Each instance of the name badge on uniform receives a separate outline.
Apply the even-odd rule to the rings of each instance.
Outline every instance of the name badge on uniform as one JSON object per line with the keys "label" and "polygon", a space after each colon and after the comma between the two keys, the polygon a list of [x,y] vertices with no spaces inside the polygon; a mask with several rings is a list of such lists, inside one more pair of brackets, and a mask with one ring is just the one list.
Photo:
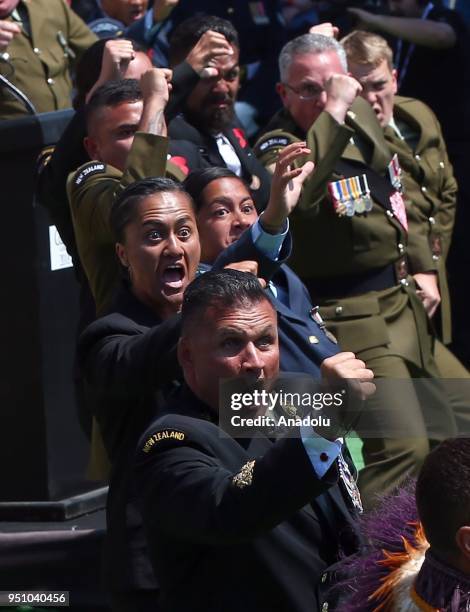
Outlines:
{"label": "name badge on uniform", "polygon": [[388,165],[388,171],[391,183],[395,190],[402,194],[404,191],[402,181],[401,179],[402,175],[402,171],[397,154],[394,154],[391,161]]}
{"label": "name badge on uniform", "polygon": [[408,225],[406,209],[405,203],[401,194],[396,190],[390,197],[390,203],[394,214],[397,219],[406,231],[408,231]]}
{"label": "name badge on uniform", "polygon": [[347,178],[332,182],[328,184],[328,190],[332,199],[335,211],[338,216],[347,216],[351,217],[355,214],[363,214],[372,210],[372,202],[367,177],[364,173],[363,175]]}
{"label": "name badge on uniform", "polygon": [[264,3],[261,1],[257,2],[250,2],[249,7],[251,14],[253,20],[256,25],[269,25],[270,21],[265,9]]}

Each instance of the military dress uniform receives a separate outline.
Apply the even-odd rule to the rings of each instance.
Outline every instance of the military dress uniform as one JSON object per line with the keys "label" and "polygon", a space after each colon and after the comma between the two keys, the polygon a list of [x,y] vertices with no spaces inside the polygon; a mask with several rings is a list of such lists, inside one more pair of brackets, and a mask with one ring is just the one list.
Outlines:
{"label": "military dress uniform", "polygon": [[[348,455],[333,462],[320,478],[311,456],[299,436],[282,438],[274,442],[260,432],[255,438],[235,439],[217,427],[217,416],[184,385],[182,390],[162,415],[150,425],[137,446],[134,490],[140,502],[150,555],[159,581],[161,609],[176,612],[258,612],[272,610],[279,612],[320,612],[317,584],[327,579],[326,568],[338,555],[340,546],[347,555],[357,550],[357,541],[354,535],[355,512],[341,476],[341,464],[349,464],[354,472]],[[329,452],[319,450],[320,461],[329,461]]]}
{"label": "military dress uniform", "polygon": [[[52,111],[71,107],[71,98],[72,84],[69,71],[71,65],[97,38],[63,0],[21,0],[13,13],[6,20],[21,25],[21,33],[15,36],[6,49],[0,56],[0,74],[6,78],[29,98],[38,113]],[[23,115],[27,112],[25,106],[3,86],[0,86],[0,119],[7,119]]]}
{"label": "military dress uniform", "polygon": [[[390,179],[392,156],[373,111],[365,100],[356,99],[342,126],[325,111],[321,114],[305,136],[285,110],[275,117],[255,146],[255,152],[268,167],[274,163],[280,150],[292,141],[306,139],[315,167],[314,173],[304,186],[302,196],[291,218],[294,247],[290,264],[308,287],[314,302],[319,304],[322,317],[344,350],[351,350],[369,366],[378,378],[432,377],[432,404],[443,406],[436,418],[440,422],[432,437],[442,438],[454,435],[461,422],[466,423],[470,412],[470,403],[464,393],[452,397],[452,406],[436,361],[435,340],[411,274],[421,270],[420,261],[428,255],[429,245],[423,242],[423,253],[417,246],[407,253],[408,223],[403,200],[398,197]],[[422,401],[410,387],[397,385],[392,394],[379,386],[377,393],[370,399],[366,414],[357,429],[363,428],[363,450],[365,465],[359,481],[366,504],[377,491],[384,492],[397,484],[409,473],[416,473],[430,447],[427,423],[423,418]],[[402,432],[394,438],[387,438],[387,432]]]}
{"label": "military dress uniform", "polygon": [[[397,154],[402,172],[403,189],[409,217],[409,251],[417,250],[416,261],[422,253],[425,257],[418,265],[422,269],[415,269],[414,272],[426,272],[436,270],[441,298],[440,316],[441,322],[440,336],[446,345],[451,341],[450,303],[446,271],[446,259],[449,249],[454,221],[457,192],[457,185],[447,153],[446,146],[438,120],[430,108],[418,100],[396,96],[393,112],[396,129],[391,125],[384,129],[385,137],[392,152]],[[424,244],[420,245],[415,243],[424,239]]]}

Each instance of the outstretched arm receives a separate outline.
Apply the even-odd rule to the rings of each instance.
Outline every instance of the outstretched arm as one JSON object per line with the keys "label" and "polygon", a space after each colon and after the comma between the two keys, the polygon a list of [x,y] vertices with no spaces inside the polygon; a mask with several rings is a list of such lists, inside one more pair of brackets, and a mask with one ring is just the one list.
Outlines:
{"label": "outstretched arm", "polygon": [[364,29],[385,33],[410,42],[419,45],[435,49],[445,49],[453,47],[456,43],[457,38],[454,30],[449,24],[416,18],[388,16],[384,15],[377,15],[361,9],[355,8],[349,8],[348,12],[357,17],[359,21],[357,27]]}

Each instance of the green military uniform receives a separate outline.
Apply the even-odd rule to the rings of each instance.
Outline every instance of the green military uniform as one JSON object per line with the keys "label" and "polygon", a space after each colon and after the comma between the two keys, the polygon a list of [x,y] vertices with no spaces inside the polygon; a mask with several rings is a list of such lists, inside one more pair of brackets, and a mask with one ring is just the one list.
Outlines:
{"label": "green military uniform", "polygon": [[[38,113],[52,111],[71,107],[71,96],[72,86],[69,70],[71,63],[98,39],[84,23],[68,6],[64,0],[21,0],[17,8],[6,20],[21,25],[21,33],[15,36],[3,53],[3,59],[0,63],[0,74],[6,78],[30,99]],[[27,112],[25,106],[19,101],[4,87],[0,87],[0,119],[7,119],[23,115]]]}
{"label": "green military uniform", "polygon": [[[168,138],[145,133],[137,132],[135,136],[124,173],[109,165],[96,161],[91,161],[83,165],[76,171],[70,174],[67,183],[67,190],[79,257],[88,279],[91,291],[95,300],[97,317],[105,314],[111,305],[113,295],[121,277],[115,250],[116,241],[109,224],[109,216],[112,204],[117,195],[128,185],[142,178],[168,175],[181,182],[184,178],[184,174],[176,165],[167,162]],[[100,433],[94,419],[92,432],[91,455],[89,473],[92,478],[105,479],[108,474],[109,464]]]}
{"label": "green military uniform", "polygon": [[441,336],[444,343],[448,344],[451,340],[450,302],[446,272],[446,259],[450,244],[455,214],[457,185],[448,156],[440,125],[434,113],[424,104],[418,100],[396,96],[393,110],[395,123],[399,132],[389,125],[385,130],[385,137],[393,154],[397,152],[403,173],[402,179],[410,223],[409,242],[409,250],[414,249],[414,242],[421,239],[424,228],[424,248],[418,247],[422,254],[427,246],[427,257],[421,262],[420,269],[415,268],[414,272],[425,272],[437,269],[438,281],[441,298]]}
{"label": "green military uniform", "polygon": [[[420,263],[429,256],[428,242],[422,240],[407,254],[407,232],[397,212],[387,204],[388,165],[392,156],[374,112],[365,100],[357,99],[348,113],[344,125],[340,125],[326,111],[321,114],[305,135],[285,110],[278,114],[255,146],[255,152],[268,167],[274,163],[280,150],[292,141],[305,139],[315,165],[314,173],[305,185],[301,198],[291,218],[294,248],[290,264],[310,289],[313,300],[319,303],[322,316],[344,350],[351,350],[373,370],[377,377],[389,378],[432,377],[437,381],[432,393],[444,404],[440,417],[439,438],[456,433],[455,415],[464,420],[470,415],[470,400],[452,395],[452,411],[448,406],[448,395],[439,378],[441,374],[436,359],[435,341],[424,309],[419,299],[410,273],[422,270]],[[366,467],[361,473],[360,484],[367,503],[377,491],[383,492],[398,484],[408,472],[415,473],[429,450],[429,438],[419,399],[409,386],[391,395],[380,389],[369,402],[367,428],[376,431],[376,437],[365,438],[363,450]],[[367,172],[373,207],[365,214],[338,216],[327,188],[341,178],[359,176]],[[385,438],[387,431],[409,431],[409,438]],[[462,367],[456,376],[467,376]],[[386,417],[377,413],[385,407]],[[439,359],[444,354],[439,348]]]}

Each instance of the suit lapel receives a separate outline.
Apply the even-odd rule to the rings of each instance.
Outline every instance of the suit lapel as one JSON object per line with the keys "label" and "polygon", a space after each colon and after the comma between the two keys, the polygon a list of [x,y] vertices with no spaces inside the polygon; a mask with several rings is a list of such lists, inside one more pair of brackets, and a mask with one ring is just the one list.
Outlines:
{"label": "suit lapel", "polygon": [[[253,170],[249,163],[247,163],[252,155],[250,151],[247,152],[244,147],[242,147],[239,139],[245,139],[241,128],[231,126],[224,131],[224,135],[229,141],[235,150],[236,154],[240,161],[242,169],[244,175],[248,174],[249,175],[253,175]],[[235,130],[239,130],[239,138],[235,134]],[[247,141],[245,141],[246,148],[248,145]]]}
{"label": "suit lapel", "polygon": [[[301,311],[303,305],[302,300],[303,295],[302,286],[298,278],[286,265],[282,265],[279,270],[279,275],[282,275],[284,281],[284,285],[287,289],[289,300],[290,311],[298,312]],[[305,312],[305,316],[307,316],[308,312]],[[291,316],[294,314],[290,312]],[[300,316],[295,318],[301,318]]]}
{"label": "suit lapel", "polygon": [[225,167],[226,163],[225,162],[220,154],[217,144],[216,139],[210,136],[205,136],[205,144],[209,160],[212,165],[218,167]]}
{"label": "suit lapel", "polygon": [[[416,120],[414,116],[408,112],[406,108],[400,105],[394,105],[394,117],[404,122],[409,125],[419,134],[418,140],[414,153],[419,154],[429,146],[429,134],[425,127],[421,125]],[[405,144],[409,152],[409,146]]]}

